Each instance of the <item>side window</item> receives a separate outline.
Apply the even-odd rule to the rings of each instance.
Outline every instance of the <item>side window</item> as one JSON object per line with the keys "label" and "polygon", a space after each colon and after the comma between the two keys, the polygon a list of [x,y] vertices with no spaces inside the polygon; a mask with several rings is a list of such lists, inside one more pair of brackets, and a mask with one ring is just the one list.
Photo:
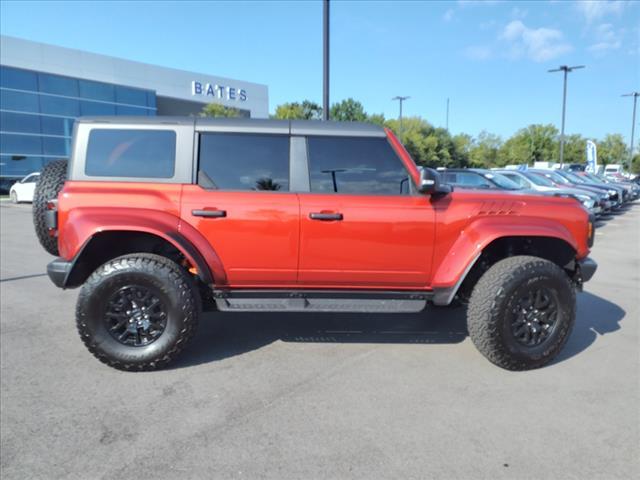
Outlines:
{"label": "side window", "polygon": [[217,133],[201,133],[199,147],[198,184],[205,188],[225,190],[270,191],[289,191],[289,137],[285,135],[251,134]]}
{"label": "side window", "polygon": [[89,135],[86,157],[85,174],[89,176],[148,178],[172,178],[174,174],[176,147],[176,133],[171,130],[101,129],[92,129]]}
{"label": "side window", "polygon": [[458,172],[458,181],[461,185],[466,186],[472,188],[491,188],[493,187],[491,183],[480,175],[474,173],[462,172]]}
{"label": "side window", "polygon": [[310,136],[307,140],[308,144],[311,192],[322,193],[371,194],[396,195],[405,195],[410,193],[410,178],[400,159],[385,138],[319,137]]}
{"label": "side window", "polygon": [[514,182],[520,186],[524,188],[530,188],[531,184],[525,179],[518,175],[505,173],[502,173],[502,175],[506,176],[508,179]]}

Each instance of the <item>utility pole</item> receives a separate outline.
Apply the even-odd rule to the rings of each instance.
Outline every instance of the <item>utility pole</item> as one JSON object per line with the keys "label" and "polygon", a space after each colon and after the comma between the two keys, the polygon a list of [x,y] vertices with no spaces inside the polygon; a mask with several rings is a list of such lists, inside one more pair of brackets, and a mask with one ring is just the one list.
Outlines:
{"label": "utility pole", "polygon": [[562,114],[561,135],[560,140],[560,164],[562,169],[564,161],[564,144],[565,140],[564,136],[565,122],[566,105],[567,85],[567,77],[568,73],[574,70],[584,68],[586,67],[584,65],[574,66],[570,66],[563,65],[556,69],[548,70],[549,73],[562,71],[564,74],[563,101]]}
{"label": "utility pole", "polygon": [[640,92],[634,92],[622,95],[622,97],[633,97],[633,109],[632,120],[631,135],[630,144],[629,151],[630,149],[629,156],[629,163],[627,167],[630,170],[632,163],[633,159],[634,139],[635,128],[636,118],[636,109],[637,99],[639,95],[640,97]]}
{"label": "utility pole", "polygon": [[403,118],[402,111],[403,101],[404,101],[410,98],[409,96],[397,96],[392,98],[392,100],[398,100],[399,102],[399,134],[400,140],[402,140],[403,134]]}
{"label": "utility pole", "polygon": [[329,100],[329,52],[330,20],[330,11],[329,0],[323,0],[323,102],[322,119],[326,122],[329,118],[330,111]]}
{"label": "utility pole", "polygon": [[446,109],[446,127],[447,133],[449,130],[449,99],[447,96]]}

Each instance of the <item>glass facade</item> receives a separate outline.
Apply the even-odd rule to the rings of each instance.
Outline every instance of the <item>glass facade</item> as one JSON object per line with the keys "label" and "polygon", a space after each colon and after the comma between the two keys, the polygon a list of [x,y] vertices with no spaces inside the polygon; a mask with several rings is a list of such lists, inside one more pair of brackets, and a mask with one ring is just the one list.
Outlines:
{"label": "glass facade", "polygon": [[3,191],[6,185],[32,172],[39,171],[49,161],[69,157],[71,136],[75,119],[80,116],[109,115],[136,115],[151,116],[156,115],[156,95],[153,91],[21,69],[0,65],[0,176]]}

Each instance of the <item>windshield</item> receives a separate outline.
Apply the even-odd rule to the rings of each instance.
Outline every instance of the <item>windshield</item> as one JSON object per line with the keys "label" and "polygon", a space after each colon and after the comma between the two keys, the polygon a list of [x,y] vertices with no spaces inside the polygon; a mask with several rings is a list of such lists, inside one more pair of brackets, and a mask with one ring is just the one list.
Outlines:
{"label": "windshield", "polygon": [[586,171],[584,175],[588,178],[596,182],[597,183],[603,184],[607,183],[602,179]]}
{"label": "windshield", "polygon": [[524,172],[523,175],[533,183],[539,186],[552,187],[554,186],[553,182],[551,181],[547,178],[543,176],[535,174]]}
{"label": "windshield", "polygon": [[484,177],[488,179],[497,185],[501,188],[511,190],[519,190],[523,188],[519,185],[506,177],[500,174],[496,173],[485,173]]}
{"label": "windshield", "polygon": [[570,181],[577,184],[582,184],[587,183],[583,179],[576,175],[570,172],[566,171],[561,171],[557,173],[563,176],[569,180]]}

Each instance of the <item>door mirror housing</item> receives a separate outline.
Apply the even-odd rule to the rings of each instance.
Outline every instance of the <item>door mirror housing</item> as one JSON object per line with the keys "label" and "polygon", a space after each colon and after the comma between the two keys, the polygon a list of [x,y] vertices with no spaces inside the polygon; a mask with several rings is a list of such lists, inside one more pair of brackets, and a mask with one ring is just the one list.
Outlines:
{"label": "door mirror housing", "polygon": [[453,190],[452,185],[442,184],[440,181],[440,175],[436,170],[422,167],[420,173],[420,183],[418,189],[420,193],[432,195],[438,195],[436,194],[444,195],[452,192]]}

